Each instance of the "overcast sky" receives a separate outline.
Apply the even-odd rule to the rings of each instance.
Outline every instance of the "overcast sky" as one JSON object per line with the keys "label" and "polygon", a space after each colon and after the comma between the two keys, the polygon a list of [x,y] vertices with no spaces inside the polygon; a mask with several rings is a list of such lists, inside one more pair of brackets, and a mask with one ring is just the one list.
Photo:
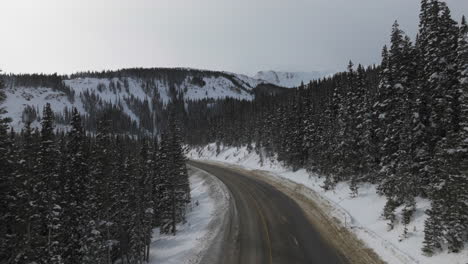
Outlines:
{"label": "overcast sky", "polygon": [[[380,49],[388,40],[392,23],[397,18],[402,28],[413,38],[417,30],[420,0],[78,0],[2,0],[0,4],[0,69],[7,72],[50,72],[68,73],[85,70],[117,69],[127,67],[188,67],[229,71],[252,74],[260,70],[311,71],[316,70],[342,70],[350,59],[357,63],[367,64],[379,63]],[[454,18],[459,22],[462,14],[468,14],[468,0],[447,0]]]}

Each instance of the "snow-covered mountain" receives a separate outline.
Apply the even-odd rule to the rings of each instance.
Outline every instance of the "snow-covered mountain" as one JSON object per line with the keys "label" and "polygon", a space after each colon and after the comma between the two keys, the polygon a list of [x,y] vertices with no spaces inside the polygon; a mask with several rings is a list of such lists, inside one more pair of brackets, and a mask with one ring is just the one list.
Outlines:
{"label": "snow-covered mountain", "polygon": [[6,100],[0,103],[0,107],[8,111],[6,115],[14,121],[10,124],[17,130],[23,128],[25,122],[32,122],[33,127],[38,125],[43,107],[46,103],[50,103],[54,112],[58,115],[63,115],[63,123],[67,124],[66,115],[75,106],[84,115],[95,116],[97,112],[109,110],[119,111],[121,116],[129,122],[141,123],[142,119],[155,118],[148,115],[148,111],[152,115],[162,109],[174,98],[183,98],[186,102],[190,100],[233,98],[248,100],[252,100],[255,95],[254,89],[261,84],[265,90],[266,81],[240,74],[225,72],[180,68],[164,68],[142,69],[124,69],[119,71],[82,73],[66,76],[29,74],[23,75],[4,75]]}
{"label": "snow-covered mountain", "polygon": [[260,72],[254,77],[234,73],[183,68],[157,68],[147,69],[135,68],[115,71],[80,73],[68,76],[28,74],[24,75],[4,75],[6,100],[0,103],[0,107],[8,111],[6,115],[14,120],[11,124],[16,131],[24,127],[25,122],[32,122],[32,126],[38,126],[42,109],[46,103],[50,103],[59,120],[58,125],[68,123],[69,114],[72,107],[76,107],[83,115],[94,119],[97,114],[107,111],[111,111],[118,114],[125,124],[135,123],[134,127],[146,127],[149,131],[157,127],[153,120],[160,118],[165,105],[175,98],[182,99],[186,102],[195,100],[208,99],[234,98],[248,100],[252,100],[256,93],[276,93],[285,87],[295,87],[304,82],[321,77],[324,73],[315,72],[311,73],[265,72]]}
{"label": "snow-covered mountain", "polygon": [[13,118],[12,126],[16,129],[21,129],[26,121],[32,121],[36,125],[43,107],[46,103],[50,103],[54,112],[63,113],[75,107],[83,114],[93,114],[97,111],[107,108],[115,107],[133,121],[140,122],[142,109],[149,108],[149,112],[155,112],[157,107],[162,108],[174,98],[182,98],[186,101],[190,100],[232,98],[251,100],[255,97],[253,89],[262,82],[244,75],[231,73],[179,68],[170,69],[166,68],[156,68],[154,69],[127,69],[113,72],[91,73],[82,73],[69,76],[45,75],[5,75],[5,91],[6,99],[0,105],[7,110],[6,116]]}
{"label": "snow-covered mountain", "polygon": [[320,72],[322,71],[302,72],[292,72],[270,71],[259,71],[253,78],[258,80],[262,80],[268,83],[274,84],[278,86],[290,88],[297,87],[303,82],[306,84],[313,80],[319,79],[328,75],[333,72],[326,71]]}

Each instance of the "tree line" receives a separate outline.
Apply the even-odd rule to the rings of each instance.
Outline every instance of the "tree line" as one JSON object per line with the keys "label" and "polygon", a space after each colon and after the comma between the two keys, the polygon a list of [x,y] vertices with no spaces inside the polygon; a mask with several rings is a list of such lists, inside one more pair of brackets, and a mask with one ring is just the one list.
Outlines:
{"label": "tree line", "polygon": [[170,116],[167,130],[156,138],[142,137],[138,138],[116,133],[111,129],[111,118],[104,116],[98,121],[96,133],[90,134],[83,129],[83,120],[75,108],[71,112],[70,130],[58,133],[54,128],[54,115],[48,103],[43,110],[40,128],[33,129],[28,122],[22,132],[16,133],[8,128],[9,118],[0,118],[0,246],[0,263],[116,263],[142,263],[148,260],[153,228],[159,227],[161,233],[176,234],[177,230],[176,224],[185,221],[185,209],[190,200],[190,190],[181,143],[180,131],[174,116]]}
{"label": "tree line", "polygon": [[[195,146],[203,145],[212,142],[237,147],[244,145],[261,153],[262,158],[275,158],[296,169],[304,167],[325,177],[324,189],[333,189],[338,182],[349,181],[351,196],[358,195],[360,183],[369,182],[377,185],[379,194],[387,196],[387,202],[382,214],[391,230],[399,222],[405,226],[402,240],[409,235],[408,227],[415,209],[415,196],[431,199],[432,205],[425,223],[423,252],[430,255],[446,247],[452,252],[458,252],[468,240],[468,27],[465,17],[459,25],[451,17],[449,8],[444,2],[435,0],[421,0],[419,32],[414,43],[400,28],[397,22],[393,24],[390,45],[383,48],[381,65],[364,68],[361,64],[356,67],[350,62],[347,71],[280,94],[259,96],[252,102],[231,99],[209,103],[194,105],[188,119],[186,141]],[[403,208],[401,215],[396,215],[396,208]]]}

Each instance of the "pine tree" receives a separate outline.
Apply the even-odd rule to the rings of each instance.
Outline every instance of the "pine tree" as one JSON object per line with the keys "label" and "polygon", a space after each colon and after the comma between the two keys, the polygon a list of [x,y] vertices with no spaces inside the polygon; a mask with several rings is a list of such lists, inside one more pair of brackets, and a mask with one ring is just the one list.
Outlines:
{"label": "pine tree", "polygon": [[44,235],[42,247],[37,247],[38,260],[49,263],[62,263],[63,246],[60,242],[61,221],[63,216],[63,212],[60,204],[60,181],[59,174],[57,170],[59,153],[56,144],[53,121],[54,117],[50,104],[48,102],[44,108],[41,126],[41,134],[38,158],[38,176],[40,180],[35,188],[39,190],[38,208],[39,212],[45,212],[41,214],[42,232]]}
{"label": "pine tree", "polygon": [[[3,223],[0,228],[0,259],[8,260],[15,257],[12,255],[14,248],[14,236],[15,214],[14,171],[14,163],[15,161],[12,156],[13,144],[8,133],[8,125],[11,121],[11,119],[3,116],[6,112],[3,108],[0,108],[0,221]],[[0,78],[0,100],[3,96],[3,84]]]}
{"label": "pine tree", "polygon": [[442,209],[440,203],[436,202],[432,202],[431,205],[432,208],[426,211],[426,214],[429,216],[425,222],[424,229],[424,238],[422,251],[427,255],[432,255],[435,250],[440,250],[442,247],[441,243],[442,237],[442,232],[441,225],[442,227],[441,211]]}
{"label": "pine tree", "polygon": [[89,176],[88,163],[84,148],[86,143],[80,115],[76,108],[72,108],[72,113],[71,128],[67,135],[67,141],[66,152],[64,156],[66,161],[65,165],[64,194],[64,202],[63,206],[65,215],[64,223],[67,227],[64,236],[64,242],[67,246],[67,250],[63,259],[68,263],[81,263],[84,254],[86,254],[86,245],[81,239],[87,235],[86,230],[88,222],[91,220],[91,215],[87,212],[88,200],[90,193],[90,188],[88,184],[90,180]]}
{"label": "pine tree", "polygon": [[32,246],[32,242],[37,238],[38,232],[34,225],[34,220],[38,215],[36,208],[37,202],[37,195],[34,195],[34,189],[36,177],[35,171],[36,167],[36,158],[38,135],[34,135],[30,123],[26,123],[25,128],[21,133],[22,143],[19,147],[19,157],[18,166],[16,172],[16,177],[15,186],[19,209],[16,213],[17,222],[22,228],[18,228],[18,241],[15,247],[17,251],[13,263],[22,263],[34,259],[34,254]]}
{"label": "pine tree", "polygon": [[89,223],[88,229],[90,233],[88,238],[90,245],[90,261],[106,263],[111,263],[111,254],[113,243],[110,229],[113,224],[111,220],[112,208],[112,192],[111,188],[112,184],[111,150],[111,144],[110,125],[108,120],[104,119],[99,122],[94,149],[92,156],[92,161],[93,167],[91,171],[91,177],[94,182],[90,204],[93,211],[94,218]]}
{"label": "pine tree", "polygon": [[354,105],[353,98],[355,101],[356,77],[356,73],[353,68],[354,64],[350,61],[348,65],[348,70],[346,74],[346,86],[343,88],[341,101],[339,101],[337,119],[337,145],[335,149],[335,161],[337,162],[335,165],[336,181],[349,180],[354,173],[353,165],[355,161],[356,154],[354,151],[356,147],[356,135],[352,133],[357,125],[353,117],[354,113],[356,110],[356,105]]}
{"label": "pine tree", "polygon": [[154,226],[154,210],[153,185],[153,172],[154,166],[152,157],[152,153],[149,149],[148,141],[144,140],[140,155],[141,168],[145,168],[147,170],[141,172],[143,176],[141,190],[142,188],[143,214],[143,234],[142,239],[144,246],[144,260],[148,261],[149,259],[151,239],[152,237],[152,230]]}
{"label": "pine tree", "polygon": [[459,137],[458,141],[461,144],[460,149],[463,157],[463,161],[460,165],[460,168],[463,173],[468,174],[468,26],[465,17],[463,17],[460,28],[458,41],[457,54],[457,58],[459,85],[459,96],[460,108]]}
{"label": "pine tree", "polygon": [[164,180],[164,184],[163,197],[161,201],[162,205],[161,214],[161,233],[167,233],[176,234],[176,224],[185,221],[185,216],[186,204],[190,202],[190,189],[186,167],[180,137],[180,132],[173,114],[172,114],[167,135],[163,137],[161,149],[163,153],[162,161],[166,165],[162,168]]}
{"label": "pine tree", "polygon": [[387,68],[383,69],[382,82],[379,88],[379,96],[377,108],[380,126],[379,131],[379,135],[382,141],[381,150],[381,160],[382,174],[380,177],[382,181],[379,187],[379,191],[384,194],[391,195],[395,184],[396,170],[397,161],[402,153],[400,141],[402,137],[401,132],[404,124],[406,92],[407,76],[404,75],[406,51],[404,49],[406,40],[396,21],[393,26],[391,41],[391,47],[388,53],[388,58],[383,59],[387,64]]}
{"label": "pine tree", "polygon": [[162,163],[162,159],[163,157],[161,151],[160,145],[157,138],[155,136],[152,151],[152,167],[151,171],[152,173],[151,177],[152,181],[151,185],[152,187],[153,211],[154,212],[153,217],[153,226],[159,226],[161,221],[160,217],[160,213],[162,209],[161,204],[164,186],[164,182],[162,169],[164,165]]}
{"label": "pine tree", "polygon": [[402,222],[404,226],[403,237],[404,238],[408,238],[408,226],[411,221],[411,218],[414,213],[414,212],[416,209],[416,203],[414,197],[411,196],[407,198],[407,199],[405,202],[405,206],[402,213]]}
{"label": "pine tree", "polygon": [[339,126],[338,119],[341,102],[341,91],[337,86],[333,88],[332,97],[328,106],[326,110],[326,123],[328,124],[327,131],[325,131],[326,139],[329,143],[325,150],[322,166],[326,177],[323,188],[327,190],[333,189],[337,181],[336,177],[334,175],[336,172],[336,168],[333,167],[340,158],[339,152],[335,151],[337,147],[339,138],[331,132],[336,130]]}
{"label": "pine tree", "polygon": [[[428,223],[437,222],[444,231],[442,235],[448,243],[449,250],[457,253],[468,239],[468,196],[466,193],[468,186],[468,180],[466,167],[467,151],[465,138],[466,138],[465,124],[466,100],[466,82],[463,77],[468,67],[463,55],[467,50],[466,41],[468,32],[465,20],[463,18],[459,33],[456,61],[457,67],[447,67],[454,69],[458,68],[457,77],[459,87],[456,92],[447,88],[448,100],[457,101],[448,107],[452,118],[453,125],[447,126],[445,136],[437,144],[433,163],[435,173],[437,177],[434,181],[432,196],[433,204],[439,210],[434,210],[429,216]],[[428,242],[425,249],[428,253],[432,249],[429,242],[433,239],[431,230],[428,230],[424,240]]]}
{"label": "pine tree", "polygon": [[431,254],[436,250],[440,248],[443,241],[447,241],[450,251],[459,251],[466,239],[466,196],[463,196],[467,186],[466,177],[460,169],[463,158],[463,152],[460,146],[463,122],[463,104],[464,96],[462,87],[463,61],[460,65],[460,44],[463,48],[463,33],[458,32],[454,22],[450,16],[450,12],[446,4],[438,1],[431,1],[428,5],[427,11],[423,14],[425,18],[420,31],[422,41],[419,46],[421,56],[426,65],[422,71],[422,81],[427,87],[424,94],[431,111],[429,120],[431,129],[426,129],[429,154],[432,158],[425,167],[427,168],[426,179],[420,182],[427,186],[425,193],[431,196],[432,204],[432,209],[428,211],[428,217],[425,227],[425,237],[423,251],[427,254]]}
{"label": "pine tree", "polygon": [[362,65],[358,65],[356,76],[356,86],[350,94],[351,96],[351,103],[354,107],[355,110],[353,116],[355,126],[352,130],[352,137],[355,145],[350,150],[354,164],[352,171],[350,187],[352,196],[357,196],[358,192],[357,183],[365,178],[370,172],[372,159],[370,155],[371,133],[371,107],[369,91],[364,68]]}

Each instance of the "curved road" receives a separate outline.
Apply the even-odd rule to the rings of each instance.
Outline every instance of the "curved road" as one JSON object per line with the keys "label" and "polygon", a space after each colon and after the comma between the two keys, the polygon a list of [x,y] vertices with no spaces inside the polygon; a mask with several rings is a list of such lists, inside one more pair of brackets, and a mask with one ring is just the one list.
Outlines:
{"label": "curved road", "polygon": [[269,184],[234,169],[200,162],[190,161],[189,164],[205,171],[219,178],[229,189],[233,198],[237,212],[232,220],[238,224],[238,232],[229,231],[223,242],[233,244],[223,251],[219,262],[229,264],[261,264],[284,263],[291,264],[296,263],[325,264],[347,263],[346,259],[337,251],[328,244],[324,240],[314,228],[295,201]]}

